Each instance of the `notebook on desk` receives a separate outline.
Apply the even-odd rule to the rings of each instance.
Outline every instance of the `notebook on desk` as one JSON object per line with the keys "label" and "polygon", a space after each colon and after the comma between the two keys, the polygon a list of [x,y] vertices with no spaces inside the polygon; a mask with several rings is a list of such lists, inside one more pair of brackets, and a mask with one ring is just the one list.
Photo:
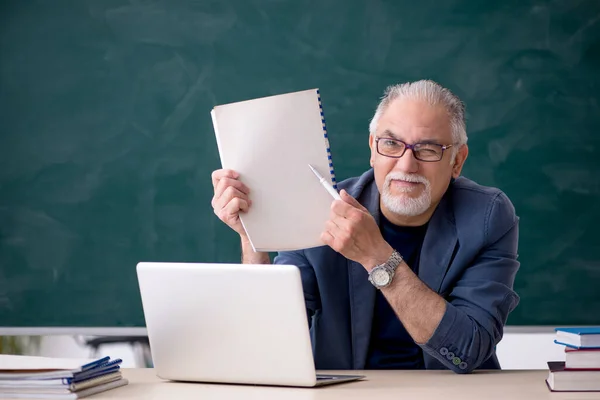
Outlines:
{"label": "notebook on desk", "polygon": [[159,377],[170,380],[185,381],[310,387],[356,380],[364,377],[353,375],[316,375],[300,275],[298,267],[286,265],[194,264],[172,263],[138,263],[137,270],[144,314],[155,368]]}
{"label": "notebook on desk", "polygon": [[30,398],[75,399],[83,398],[91,395],[127,385],[129,380],[123,378],[120,371],[121,358],[112,360],[108,357],[92,360],[14,355],[0,355],[0,398]]}
{"label": "notebook on desk", "polygon": [[294,250],[322,246],[320,235],[329,216],[332,198],[323,188],[308,167],[309,163],[331,184],[336,188],[336,182],[320,95],[318,89],[313,89],[216,106],[211,113],[222,168],[234,170],[240,174],[240,180],[250,188],[252,204],[248,212],[239,216],[255,251],[271,251]]}

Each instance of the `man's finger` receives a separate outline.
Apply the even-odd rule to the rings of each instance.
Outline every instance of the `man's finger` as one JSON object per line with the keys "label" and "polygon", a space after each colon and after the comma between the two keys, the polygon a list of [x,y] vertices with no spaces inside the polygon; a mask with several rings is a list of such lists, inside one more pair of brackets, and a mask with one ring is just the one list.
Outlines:
{"label": "man's finger", "polygon": [[237,179],[239,178],[239,174],[235,171],[228,169],[220,169],[212,172],[211,177],[213,186],[215,189],[219,181],[223,178],[227,177],[233,179]]}
{"label": "man's finger", "polygon": [[346,217],[349,211],[353,209],[354,207],[347,203],[342,200],[334,200],[331,204],[330,211],[331,209],[331,215],[337,215],[341,217]]}
{"label": "man's finger", "polygon": [[320,237],[321,241],[327,245],[328,245],[333,248],[332,246],[334,241],[334,236],[333,238],[332,234],[327,231],[325,231],[321,233]]}
{"label": "man's finger", "polygon": [[340,229],[336,223],[331,219],[325,223],[325,231],[332,233],[332,236],[334,232]]}
{"label": "man's finger", "polygon": [[215,193],[214,194],[215,198],[220,198],[227,189],[231,187],[242,193],[247,196],[250,191],[248,187],[240,181],[230,178],[226,177],[220,179],[215,189]]}
{"label": "man's finger", "polygon": [[337,247],[341,246],[351,240],[352,236],[351,231],[342,228],[334,222],[336,221],[328,220],[326,224],[325,231],[335,238]]}
{"label": "man's finger", "polygon": [[216,193],[214,198],[213,196],[213,208],[218,209],[223,208],[235,198],[243,199],[250,206],[251,202],[246,194],[240,191],[234,186],[227,186],[221,195],[217,197]]}
{"label": "man's finger", "polygon": [[217,214],[221,220],[227,223],[232,223],[239,218],[239,212],[246,212],[249,208],[248,204],[245,200],[238,198],[234,198],[229,202],[222,208],[221,208]]}
{"label": "man's finger", "polygon": [[345,190],[343,188],[340,194],[340,195],[343,201],[348,204],[360,210],[368,213],[368,210],[362,205],[353,197]]}
{"label": "man's finger", "polygon": [[228,202],[224,209],[228,214],[233,215],[237,214],[241,211],[243,212],[247,212],[249,208],[249,204],[248,204],[247,200],[237,197],[232,199],[232,200]]}
{"label": "man's finger", "polygon": [[363,218],[365,213],[364,208],[359,208],[352,205],[348,203],[343,200],[337,200],[332,203],[331,209],[330,218],[334,219],[334,216],[338,216],[346,219],[355,221],[359,221]]}
{"label": "man's finger", "polygon": [[350,219],[340,216],[332,212],[330,215],[330,218],[328,222],[330,222],[335,225],[336,228],[343,231],[350,232],[352,231],[353,223]]}

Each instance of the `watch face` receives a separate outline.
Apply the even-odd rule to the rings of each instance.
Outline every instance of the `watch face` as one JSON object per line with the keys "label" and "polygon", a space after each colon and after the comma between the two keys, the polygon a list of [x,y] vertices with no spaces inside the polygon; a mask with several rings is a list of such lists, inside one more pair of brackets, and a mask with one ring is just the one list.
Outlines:
{"label": "watch face", "polygon": [[372,279],[374,283],[378,286],[384,286],[388,284],[390,279],[389,273],[383,268],[375,268],[372,272]]}

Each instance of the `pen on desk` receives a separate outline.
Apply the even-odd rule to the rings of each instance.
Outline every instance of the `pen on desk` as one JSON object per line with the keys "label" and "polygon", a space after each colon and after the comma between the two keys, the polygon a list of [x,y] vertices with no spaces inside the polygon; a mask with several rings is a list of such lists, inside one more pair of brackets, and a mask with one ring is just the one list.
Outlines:
{"label": "pen on desk", "polygon": [[312,171],[319,180],[323,187],[330,193],[333,198],[337,200],[341,200],[341,198],[339,194],[333,187],[312,165],[308,164],[308,165]]}

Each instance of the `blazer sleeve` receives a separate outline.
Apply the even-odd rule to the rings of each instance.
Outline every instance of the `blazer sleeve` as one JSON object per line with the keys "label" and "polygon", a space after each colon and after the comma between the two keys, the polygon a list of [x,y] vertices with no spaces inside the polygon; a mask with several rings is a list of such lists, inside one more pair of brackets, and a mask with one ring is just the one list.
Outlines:
{"label": "blazer sleeve", "polygon": [[495,347],[502,337],[503,329],[509,314],[518,304],[519,298],[513,289],[514,280],[520,264],[517,260],[518,254],[518,220],[513,205],[505,194],[499,192],[491,201],[487,211],[484,226],[484,246],[463,274],[446,298],[446,311],[431,338],[420,347],[450,369],[458,373],[467,373],[477,368],[495,352]]}
{"label": "blazer sleeve", "polygon": [[291,251],[279,252],[274,259],[273,263],[281,265],[293,265],[299,268],[301,275],[303,289],[309,327],[311,327],[312,317],[321,306],[319,291],[315,272],[305,255],[303,250]]}

